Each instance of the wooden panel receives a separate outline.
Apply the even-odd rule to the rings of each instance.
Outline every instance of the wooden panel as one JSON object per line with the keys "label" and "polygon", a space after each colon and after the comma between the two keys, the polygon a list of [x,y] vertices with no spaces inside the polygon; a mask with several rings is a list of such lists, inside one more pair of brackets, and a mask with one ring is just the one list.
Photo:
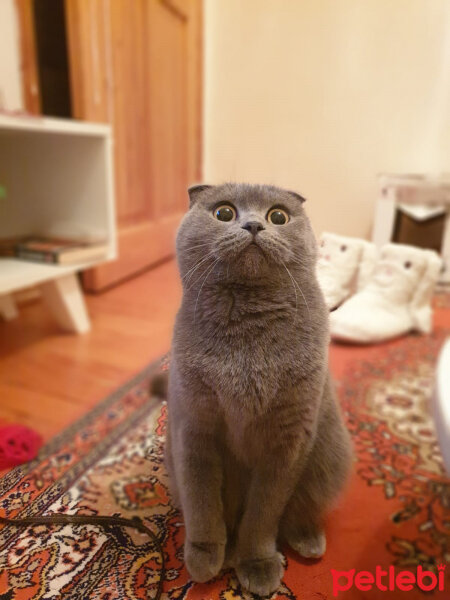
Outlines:
{"label": "wooden panel", "polygon": [[29,114],[41,114],[41,105],[38,76],[36,45],[33,18],[34,20],[32,0],[16,0],[16,6],[19,28],[20,49],[21,59],[22,85],[25,109]]}
{"label": "wooden panel", "polygon": [[165,1],[149,3],[149,25],[148,48],[149,66],[148,93],[151,100],[149,111],[151,193],[153,201],[150,208],[154,218],[158,218],[172,211],[181,210],[186,204],[186,197],[188,154],[187,144],[188,94],[187,67],[188,48],[187,44],[188,30],[188,14],[173,9],[172,5]]}
{"label": "wooden panel", "polygon": [[[187,204],[186,189],[190,183],[201,179],[201,0],[66,0],[66,8],[75,114],[78,118],[110,121],[113,125],[117,216],[119,239],[119,257],[117,261],[89,271],[84,277],[85,289],[98,291],[173,254],[174,231]],[[163,239],[166,231],[169,239]]]}
{"label": "wooden panel", "polygon": [[74,118],[97,122],[111,122],[111,93],[111,81],[109,63],[109,25],[108,21],[109,3],[102,0],[66,0],[66,22],[69,58],[72,101],[72,110]]}
{"label": "wooden panel", "polygon": [[146,27],[145,16],[147,0],[136,0],[131,3],[127,0],[117,0],[111,4],[111,22],[113,89],[113,118],[115,137],[115,160],[117,167],[116,187],[117,216],[120,226],[124,227],[138,223],[148,217],[147,205],[149,200],[149,188],[148,165],[149,160],[147,139],[148,133],[147,103],[145,82],[148,76],[146,71],[145,42]]}
{"label": "wooden panel", "polygon": [[202,141],[203,137],[202,128],[202,117],[203,111],[202,98],[203,80],[202,76],[203,70],[203,22],[202,3],[197,0],[189,2],[189,10],[188,49],[189,59],[187,62],[187,81],[189,82],[188,105],[187,136],[188,152],[188,176],[189,184],[202,181]]}

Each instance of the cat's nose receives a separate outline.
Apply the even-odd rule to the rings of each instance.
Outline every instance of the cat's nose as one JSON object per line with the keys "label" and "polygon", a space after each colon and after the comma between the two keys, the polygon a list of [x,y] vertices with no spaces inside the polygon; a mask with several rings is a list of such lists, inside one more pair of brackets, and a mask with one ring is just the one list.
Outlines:
{"label": "cat's nose", "polygon": [[265,229],[263,225],[259,222],[255,221],[250,221],[241,227],[244,229],[248,231],[253,235],[255,236],[258,232]]}

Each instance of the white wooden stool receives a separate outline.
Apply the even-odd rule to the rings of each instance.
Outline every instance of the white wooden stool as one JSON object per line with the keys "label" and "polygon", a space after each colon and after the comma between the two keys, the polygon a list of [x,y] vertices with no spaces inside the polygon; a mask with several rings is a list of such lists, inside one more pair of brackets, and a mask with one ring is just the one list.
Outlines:
{"label": "white wooden stool", "polygon": [[[450,175],[435,177],[420,175],[394,175],[385,174],[379,176],[379,191],[375,209],[375,214],[372,240],[378,248],[389,242],[396,241],[394,234],[399,213],[403,213],[418,224],[440,216],[443,220],[443,232],[440,240],[434,240],[440,249],[440,253],[443,260],[443,267],[440,278],[441,283],[450,283]],[[401,243],[412,243],[405,240]],[[432,248],[431,243],[428,247]]]}

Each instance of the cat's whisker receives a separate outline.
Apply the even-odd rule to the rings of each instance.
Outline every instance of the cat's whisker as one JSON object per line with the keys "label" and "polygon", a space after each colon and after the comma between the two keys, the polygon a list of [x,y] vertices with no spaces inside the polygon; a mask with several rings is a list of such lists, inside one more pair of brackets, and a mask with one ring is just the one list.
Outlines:
{"label": "cat's whisker", "polygon": [[308,311],[309,318],[311,321],[311,315],[310,311],[309,306],[302,290],[297,281],[294,278],[294,282],[301,294],[306,306]]}
{"label": "cat's whisker", "polygon": [[305,266],[303,262],[300,260],[294,257],[292,257],[289,261],[295,264],[299,264],[298,265],[303,267]]}
{"label": "cat's whisker", "polygon": [[206,246],[210,246],[210,243],[208,242],[206,243],[200,244],[192,246],[185,248],[183,248],[183,252],[185,251],[189,251],[194,249]]}
{"label": "cat's whisker", "polygon": [[246,244],[242,239],[236,239],[234,238],[230,240],[227,240],[218,246],[218,251],[221,253],[228,251],[231,248],[236,247],[237,244],[241,243],[241,246],[245,248]]}
{"label": "cat's whisker", "polygon": [[282,263],[290,275],[294,284],[296,285],[302,296],[308,311],[309,318],[311,321],[311,315],[310,311],[309,306],[302,290],[298,283],[292,275],[284,263]]}
{"label": "cat's whisker", "polygon": [[276,241],[277,245],[285,250],[289,251],[290,249],[289,244],[283,240],[279,239],[278,238],[277,243]]}
{"label": "cat's whisker", "polygon": [[290,272],[284,263],[282,262],[283,267],[284,267],[288,274],[291,280],[292,285],[294,290],[295,298],[295,315],[294,324],[297,319],[298,305],[298,303],[297,292],[295,287],[293,278]]}
{"label": "cat's whisker", "polygon": [[194,311],[194,322],[195,324],[197,306],[201,291],[213,269],[216,266],[220,259],[216,259],[215,261],[209,269],[207,273],[199,290],[196,301]]}
{"label": "cat's whisker", "polygon": [[[188,272],[183,275],[182,280],[182,281],[191,274],[191,277],[195,271],[196,271],[198,267],[212,256],[215,254],[212,250],[211,252],[197,262]],[[183,283],[187,283],[189,281],[190,277],[185,282]]]}
{"label": "cat's whisker", "polygon": [[[205,268],[203,270],[198,277],[194,277],[192,281],[190,283],[189,287],[186,288],[186,291],[188,291],[192,289],[203,277],[208,269],[210,268],[210,264],[207,264]],[[216,263],[218,260],[217,258]]]}

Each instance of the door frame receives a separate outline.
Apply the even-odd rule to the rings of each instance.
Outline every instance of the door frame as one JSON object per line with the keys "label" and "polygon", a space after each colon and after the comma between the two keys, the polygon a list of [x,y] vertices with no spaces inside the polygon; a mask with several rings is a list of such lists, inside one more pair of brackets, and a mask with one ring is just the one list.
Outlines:
{"label": "door frame", "polygon": [[41,98],[38,71],[37,51],[34,27],[33,5],[32,0],[15,0],[19,34],[21,82],[22,86],[23,98],[25,112],[35,115],[41,115]]}

